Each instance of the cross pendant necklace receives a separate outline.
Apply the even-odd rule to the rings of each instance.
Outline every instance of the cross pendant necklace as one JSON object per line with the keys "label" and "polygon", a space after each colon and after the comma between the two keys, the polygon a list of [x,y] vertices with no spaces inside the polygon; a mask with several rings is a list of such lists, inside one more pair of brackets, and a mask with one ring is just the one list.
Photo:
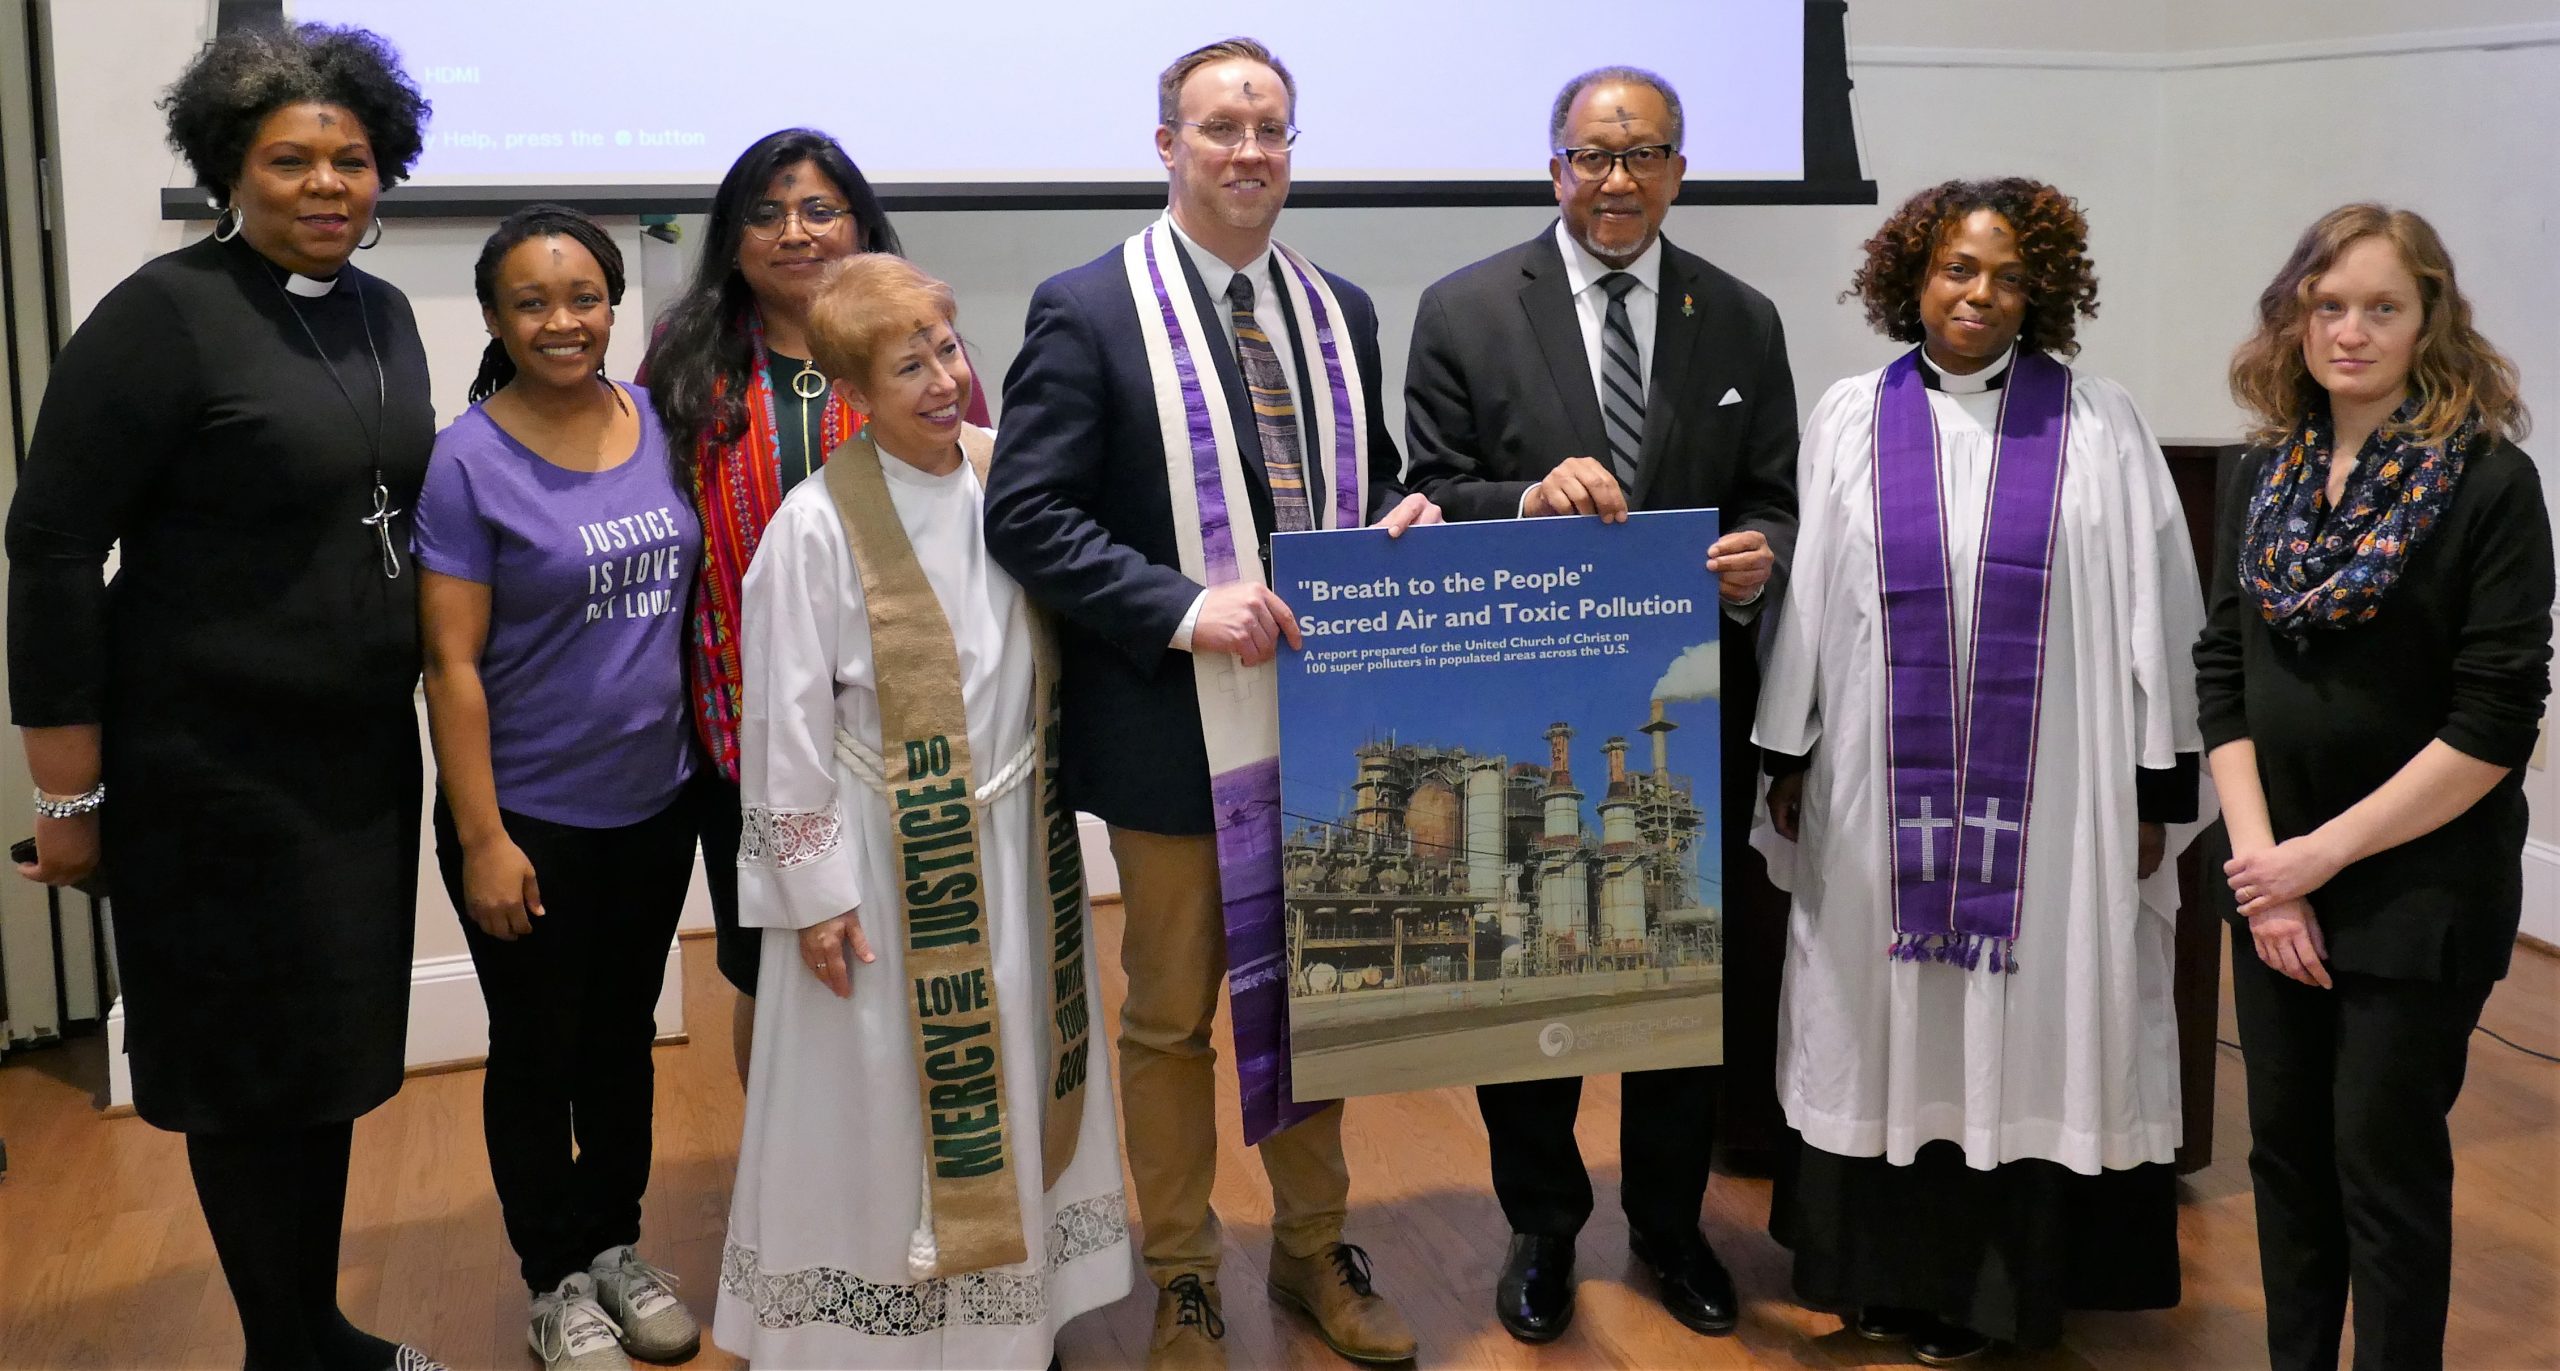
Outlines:
{"label": "cross pendant necklace", "polygon": [[[387,378],[370,325],[369,310],[361,286],[351,282],[356,295],[360,322],[377,382],[377,414],[370,433],[372,510],[357,521],[374,532],[380,551],[382,572],[386,580],[398,580],[403,568],[392,534],[393,520],[406,511],[393,506],[382,468],[381,450],[383,433],[387,425]],[[290,294],[278,283],[279,292],[359,424],[362,428],[364,416],[336,366]]]}

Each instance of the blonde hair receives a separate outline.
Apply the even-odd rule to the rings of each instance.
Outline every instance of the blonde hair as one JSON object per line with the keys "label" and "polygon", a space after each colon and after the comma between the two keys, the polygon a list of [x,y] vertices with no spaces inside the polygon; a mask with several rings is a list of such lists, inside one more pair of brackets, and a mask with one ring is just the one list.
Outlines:
{"label": "blonde hair", "polygon": [[848,255],[829,268],[813,299],[807,328],[813,361],[825,375],[868,389],[871,365],[879,351],[892,341],[956,321],[956,298],[951,288],[902,257],[890,253],[870,252]]}
{"label": "blonde hair", "polygon": [[2515,365],[2473,328],[2471,307],[2459,289],[2451,259],[2437,231],[2420,214],[2368,202],[2345,205],[2329,212],[2304,232],[2281,269],[2258,297],[2256,331],[2236,350],[2228,373],[2232,398],[2253,416],[2252,440],[2277,442],[2296,427],[2319,388],[2302,356],[2305,324],[2316,283],[2353,245],[2374,237],[2388,240],[2420,287],[2422,318],[2408,383],[2420,406],[2404,430],[2416,442],[2432,446],[2448,440],[2475,416],[2484,434],[2516,440],[2527,433],[2531,421],[2519,397]]}

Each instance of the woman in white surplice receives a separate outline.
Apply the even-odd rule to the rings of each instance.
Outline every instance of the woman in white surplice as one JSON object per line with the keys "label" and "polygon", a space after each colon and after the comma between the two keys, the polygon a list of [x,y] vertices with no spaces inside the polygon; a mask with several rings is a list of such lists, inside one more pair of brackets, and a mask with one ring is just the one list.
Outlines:
{"label": "woman in white surplice", "polygon": [[[1028,1262],[954,1276],[918,1275],[911,1250],[923,1205],[925,1142],[889,801],[836,753],[839,730],[877,755],[884,727],[875,681],[919,665],[876,659],[862,583],[827,480],[808,480],[791,493],[766,531],[744,584],[741,922],[765,930],[753,1063],[713,1336],[762,1371],[826,1368],[1043,1368],[1066,1319],[1125,1296],[1133,1274],[1108,1066],[1090,1070],[1073,1163],[1044,1195],[1040,1138],[1053,1028],[1041,1014],[1050,973],[1049,902],[1029,885],[1040,785],[994,786],[979,815],[986,927],[999,1010],[1005,1111],[1016,1123],[1016,1175]],[[898,258],[873,253],[848,259],[822,291],[810,321],[815,359],[868,420],[873,447],[848,443],[836,461],[874,460],[956,646],[970,750],[981,782],[1023,749],[1034,714],[1034,656],[1028,605],[983,549],[980,482],[960,445],[972,375],[953,332],[950,290]],[[1085,983],[1098,986],[1090,938],[1084,940]]]}
{"label": "woman in white surplice", "polygon": [[[1779,1096],[1803,1147],[1773,1200],[1772,1231],[1794,1251],[1798,1296],[1848,1316],[1862,1337],[1911,1342],[1919,1360],[1939,1366],[1980,1356],[1994,1340],[2040,1345],[2058,1337],[2065,1309],[2162,1307],[2179,1298],[2172,1159],[2181,1121],[2171,977],[2175,855],[2200,818],[2192,644],[2202,624],[2202,598],[2179,504],[2157,443],[2122,387],[2048,358],[2073,353],[2076,316],[2094,311],[2096,290],[2080,210],[2051,186],[2014,180],[1948,183],[1914,195],[1870,242],[1857,285],[1872,323],[1916,353],[1830,388],[1807,423],[1799,463],[1800,532],[1782,614],[1771,641],[1755,735],[1776,775],[1758,842],[1793,901],[1780,1023]],[[1888,801],[1897,752],[1918,753],[1944,721],[1892,696],[1879,568],[1916,540],[1942,585],[1958,683],[1986,633],[2029,643],[2024,701],[1970,710],[1960,684],[1956,716],[1995,740],[2004,724],[2033,737],[2028,837],[2015,932],[1975,961],[1898,920],[1894,836],[1931,816],[1896,825]],[[2043,604],[1982,594],[1985,531],[2006,403],[2063,425],[2059,493],[2003,506],[1999,519],[2052,519]],[[1908,511],[1881,542],[1879,483],[1879,453],[1928,468],[1932,430],[1943,563]],[[2019,439],[2021,467],[2034,470],[2036,441]],[[1879,445],[1879,412],[1891,405],[1894,422]],[[1962,834],[1943,808],[1934,827]]]}

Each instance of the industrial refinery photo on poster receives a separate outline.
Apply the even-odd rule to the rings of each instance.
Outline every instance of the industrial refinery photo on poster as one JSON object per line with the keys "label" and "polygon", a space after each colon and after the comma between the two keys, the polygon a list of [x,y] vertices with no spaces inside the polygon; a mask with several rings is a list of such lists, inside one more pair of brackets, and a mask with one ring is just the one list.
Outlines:
{"label": "industrial refinery photo on poster", "polygon": [[1305,648],[1281,653],[1282,869],[1293,1091],[1298,1100],[1711,1063],[1722,1060],[1719,609],[1703,551],[1718,534],[1713,510],[1638,514],[1620,524],[1565,517],[1425,527],[1396,539],[1368,530],[1275,537],[1272,580],[1301,622]]}

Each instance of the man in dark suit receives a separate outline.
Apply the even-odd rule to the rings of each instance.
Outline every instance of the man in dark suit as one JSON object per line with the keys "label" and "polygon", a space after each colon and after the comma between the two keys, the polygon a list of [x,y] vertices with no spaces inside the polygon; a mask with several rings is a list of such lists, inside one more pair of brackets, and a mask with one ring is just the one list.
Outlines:
{"label": "man in dark suit", "polygon": [[[1748,629],[1781,586],[1795,526],[1796,402],[1778,314],[1763,295],[1659,235],[1681,180],[1682,115],[1676,92],[1653,73],[1615,66],[1579,75],[1558,96],[1551,121],[1551,173],[1562,217],[1550,231],[1440,280],[1422,296],[1406,379],[1412,482],[1458,520],[1582,513],[1621,521],[1629,511],[1719,507],[1725,532],[1704,553],[1725,604],[1722,713],[1728,1060],[1756,1036],[1767,1043],[1753,1069],[1769,1072],[1775,989],[1751,1006],[1735,972],[1751,930],[1734,917],[1736,885],[1761,870],[1746,841],[1754,765],[1748,740],[1757,688]],[[1665,1308],[1702,1334],[1729,1331],[1737,1319],[1732,1281],[1697,1227],[1715,1128],[1718,1068],[1630,1072],[1622,1078],[1622,1197],[1635,1253],[1655,1274]],[[1496,1191],[1515,1234],[1496,1292],[1497,1316],[1517,1339],[1542,1343],[1569,1323],[1574,1237],[1593,1209],[1592,1189],[1573,1135],[1581,1080],[1566,1078],[1479,1087]],[[1782,919],[1769,936],[1782,954]]]}
{"label": "man in dark suit", "polygon": [[[1316,415],[1350,395],[1326,375],[1333,338],[1343,338],[1366,397],[1367,509],[1349,511],[1396,531],[1440,516],[1426,499],[1397,489],[1398,452],[1382,412],[1376,314],[1364,292],[1326,273],[1321,291],[1274,251],[1270,233],[1287,193],[1295,90],[1283,65],[1258,43],[1236,38],[1186,54],[1162,74],[1157,147],[1170,176],[1168,217],[1146,236],[1042,283],[1030,305],[1024,344],[1010,372],[986,502],[989,551],[1060,623],[1064,784],[1069,802],[1108,821],[1124,899],[1123,964],[1129,978],[1120,1037],[1125,1135],[1144,1231],[1143,1262],[1160,1291],[1149,1368],[1216,1368],[1226,1364],[1218,1293],[1219,1229],[1209,1204],[1217,1145],[1211,1026],[1228,960],[1205,716],[1228,706],[1199,683],[1238,679],[1213,653],[1254,668],[1301,641],[1289,607],[1268,588],[1267,530],[1328,526],[1342,518],[1319,475]],[[1401,1361],[1415,1351],[1406,1321],[1371,1288],[1366,1253],[1341,1241],[1348,1186],[1338,1102],[1265,1137],[1259,1148],[1274,1191],[1272,1293],[1308,1314],[1333,1349],[1358,1361]],[[1234,442],[1199,494],[1185,450],[1181,490],[1169,473],[1161,395],[1194,395],[1202,407],[1223,407]],[[1218,498],[1221,480],[1239,482],[1257,543],[1234,548],[1236,579],[1192,575],[1210,520],[1187,512]],[[1331,333],[1291,305],[1292,289],[1306,288],[1310,313],[1330,294]],[[1129,251],[1147,256],[1155,283],[1141,305]],[[1177,376],[1165,358],[1185,340],[1195,361]],[[1266,693],[1255,697],[1256,724],[1276,729]],[[1179,295],[1197,312],[1173,342]],[[1195,451],[1211,418],[1191,412]]]}

